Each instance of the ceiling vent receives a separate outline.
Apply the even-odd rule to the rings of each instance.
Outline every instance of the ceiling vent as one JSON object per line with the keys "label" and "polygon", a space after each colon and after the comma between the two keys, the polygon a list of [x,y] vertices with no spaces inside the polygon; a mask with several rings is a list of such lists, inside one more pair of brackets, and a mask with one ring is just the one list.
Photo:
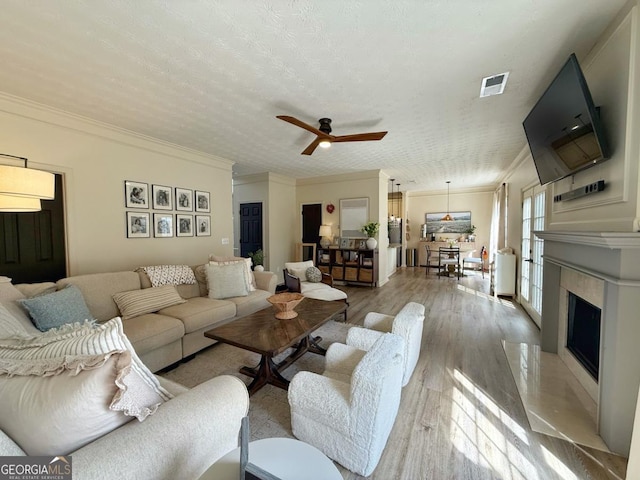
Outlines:
{"label": "ceiling vent", "polygon": [[480,98],[496,95],[503,94],[509,74],[509,72],[505,72],[500,74],[484,78],[481,87]]}

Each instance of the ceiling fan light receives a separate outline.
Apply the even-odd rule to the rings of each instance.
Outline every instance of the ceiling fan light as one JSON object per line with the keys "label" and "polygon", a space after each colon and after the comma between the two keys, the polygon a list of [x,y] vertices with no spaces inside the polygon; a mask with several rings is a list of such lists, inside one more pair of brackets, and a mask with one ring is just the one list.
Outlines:
{"label": "ceiling fan light", "polygon": [[331,141],[327,139],[323,139],[325,140],[321,140],[319,144],[320,147],[325,149],[331,147]]}

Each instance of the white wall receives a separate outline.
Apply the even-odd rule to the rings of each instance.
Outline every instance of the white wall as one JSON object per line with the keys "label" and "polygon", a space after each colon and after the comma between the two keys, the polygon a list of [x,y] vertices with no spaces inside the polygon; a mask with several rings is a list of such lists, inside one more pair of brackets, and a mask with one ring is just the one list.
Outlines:
{"label": "white wall", "polygon": [[[302,204],[319,203],[323,205],[323,212],[322,223],[331,225],[334,237],[340,236],[340,199],[369,197],[369,221],[379,221],[382,226],[386,226],[387,193],[388,177],[379,170],[358,173],[301,179],[297,181],[296,196],[297,208],[300,213]],[[379,287],[386,282],[386,255],[379,254]],[[386,252],[388,241],[386,233],[378,235],[378,249],[382,252]],[[295,223],[294,243],[301,239],[301,224],[299,220]],[[331,202],[336,208],[332,214],[328,213],[325,208]]]}
{"label": "white wall", "polygon": [[[68,270],[70,275],[135,268],[139,266],[162,263],[195,264],[205,262],[209,253],[230,254],[232,245],[222,245],[222,238],[232,239],[231,200],[231,162],[151,139],[20,99],[0,94],[0,141],[3,153],[27,157],[31,167],[60,173],[64,176]],[[124,180],[133,180],[153,184],[209,191],[211,195],[211,237],[138,238],[128,239],[126,235],[124,188]]]}
{"label": "white wall", "polygon": [[[464,190],[450,191],[449,200],[450,212],[471,211],[471,223],[476,226],[476,244],[479,250],[482,245],[489,249],[489,241],[493,200],[493,190]],[[408,192],[406,210],[411,227],[410,239],[407,243],[407,248],[417,248],[420,240],[420,226],[426,222],[425,213],[442,212],[447,212],[447,190],[431,192]],[[458,237],[462,234],[444,234],[439,236],[454,238]]]}

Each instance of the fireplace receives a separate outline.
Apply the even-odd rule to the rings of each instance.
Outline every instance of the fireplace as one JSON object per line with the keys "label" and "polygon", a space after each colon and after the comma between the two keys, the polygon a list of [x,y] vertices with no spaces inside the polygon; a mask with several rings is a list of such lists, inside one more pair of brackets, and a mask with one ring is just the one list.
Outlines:
{"label": "fireplace", "polygon": [[568,292],[568,303],[567,348],[592,377],[597,383],[598,379],[600,350],[600,331],[601,309],[595,306],[572,292]]}
{"label": "fireplace", "polygon": [[[640,322],[637,315],[640,310],[640,238],[639,232],[601,232],[535,231],[538,237],[544,239],[544,256],[543,299],[541,321],[541,351],[558,354],[595,402],[597,427],[598,432],[610,450],[628,457],[640,383],[640,347]],[[593,334],[578,340],[580,350],[588,352],[599,351],[599,357],[593,354],[591,364],[598,358],[597,380],[567,347],[570,292],[601,310],[599,329],[594,319],[590,329],[600,331],[599,346],[596,351]],[[580,320],[585,317],[579,314]]]}

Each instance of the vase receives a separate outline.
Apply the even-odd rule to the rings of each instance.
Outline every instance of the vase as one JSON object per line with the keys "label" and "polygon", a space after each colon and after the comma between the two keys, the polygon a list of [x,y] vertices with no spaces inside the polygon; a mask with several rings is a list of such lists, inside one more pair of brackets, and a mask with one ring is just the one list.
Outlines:
{"label": "vase", "polygon": [[257,265],[254,267],[254,271],[263,272],[264,270],[264,269],[263,265]]}
{"label": "vase", "polygon": [[377,241],[375,238],[371,237],[369,237],[366,241],[367,248],[371,250],[375,249],[377,245]]}

